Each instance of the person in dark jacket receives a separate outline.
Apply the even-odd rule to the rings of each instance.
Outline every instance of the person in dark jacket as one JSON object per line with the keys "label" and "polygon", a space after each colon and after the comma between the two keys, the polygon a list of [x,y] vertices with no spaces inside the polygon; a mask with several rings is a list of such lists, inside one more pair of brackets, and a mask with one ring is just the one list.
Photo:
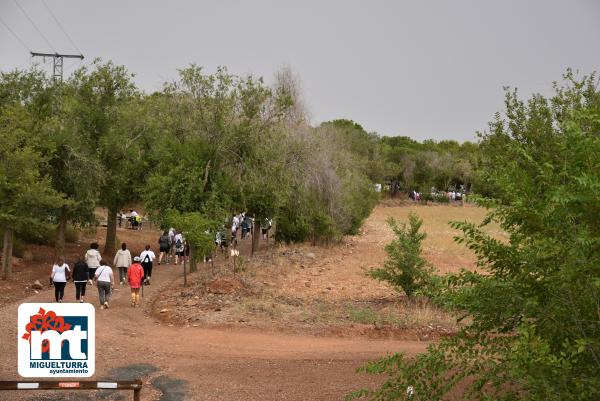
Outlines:
{"label": "person in dark jacket", "polygon": [[83,298],[85,295],[86,286],[89,279],[88,270],[88,266],[81,258],[74,264],[73,275],[73,279],[76,289],[76,298],[80,303],[84,302]]}

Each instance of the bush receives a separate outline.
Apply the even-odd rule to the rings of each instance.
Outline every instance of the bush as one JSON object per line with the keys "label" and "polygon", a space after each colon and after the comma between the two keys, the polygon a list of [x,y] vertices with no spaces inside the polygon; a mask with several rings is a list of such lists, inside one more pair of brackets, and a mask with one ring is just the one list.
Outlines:
{"label": "bush", "polygon": [[[56,243],[57,235],[57,226],[54,224],[45,224],[37,227],[24,227],[16,233],[16,237],[28,244],[47,245],[52,246]],[[66,230],[65,237],[66,242],[71,243],[78,241],[79,237],[79,231],[73,226],[69,225]]]}
{"label": "bush", "polygon": [[397,238],[384,247],[389,257],[382,268],[374,269],[368,272],[369,276],[376,279],[387,282],[398,289],[402,289],[409,298],[418,290],[425,287],[429,281],[431,274],[431,270],[425,260],[421,255],[422,251],[422,243],[427,234],[419,232],[422,225],[422,220],[413,213],[409,213],[408,223],[399,224],[391,217],[388,222]]}

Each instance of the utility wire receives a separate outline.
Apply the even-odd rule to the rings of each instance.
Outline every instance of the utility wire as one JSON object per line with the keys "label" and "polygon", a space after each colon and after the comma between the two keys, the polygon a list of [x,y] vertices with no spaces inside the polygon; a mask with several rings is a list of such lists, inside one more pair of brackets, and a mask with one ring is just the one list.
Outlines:
{"label": "utility wire", "polygon": [[42,2],[50,14],[61,30],[65,35],[76,50],[81,54],[82,54],[81,50],[79,49],[71,37],[66,31],[60,22],[52,11],[48,6],[45,0],[42,0]]}
{"label": "utility wire", "polygon": [[17,1],[18,0],[13,0],[13,1],[26,17],[44,40],[45,40],[46,43],[56,54],[57,52],[46,37],[29,16],[25,10],[21,7]]}
{"label": "utility wire", "polygon": [[0,16],[0,21],[6,28],[17,40],[17,41],[29,51],[31,52],[31,50],[19,36],[5,23],[1,17]]}

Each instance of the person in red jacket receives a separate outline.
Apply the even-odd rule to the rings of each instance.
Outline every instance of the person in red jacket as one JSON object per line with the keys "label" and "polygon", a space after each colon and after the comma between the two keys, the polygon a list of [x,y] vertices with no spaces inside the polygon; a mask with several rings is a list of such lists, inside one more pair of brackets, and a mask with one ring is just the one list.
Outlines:
{"label": "person in red jacket", "polygon": [[139,307],[140,297],[140,289],[144,275],[144,270],[140,263],[140,259],[137,255],[134,259],[134,263],[130,267],[128,271],[128,279],[131,289],[132,307]]}

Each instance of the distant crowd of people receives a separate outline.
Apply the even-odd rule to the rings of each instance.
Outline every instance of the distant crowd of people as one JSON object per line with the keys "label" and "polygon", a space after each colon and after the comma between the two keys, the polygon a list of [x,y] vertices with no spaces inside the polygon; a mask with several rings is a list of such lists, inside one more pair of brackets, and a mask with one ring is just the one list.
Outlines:
{"label": "distant crowd of people", "polygon": [[[233,214],[227,223],[230,223],[230,235],[228,235],[226,224],[223,224],[219,230],[217,230],[215,237],[215,244],[223,253],[230,244],[233,248],[237,248],[238,232],[241,240],[247,239],[253,235],[254,229],[256,223],[254,218],[249,216],[244,212],[237,214]],[[263,239],[266,240],[269,238],[270,231],[272,227],[272,218],[265,218],[260,223],[260,227]]]}
{"label": "distant crowd of people", "polygon": [[[440,197],[448,199],[450,201],[458,201],[466,199],[466,193],[464,190],[456,191],[457,190],[439,191],[433,187],[430,194],[432,199],[439,199]],[[408,195],[411,200],[418,201],[423,200],[423,196],[422,193],[415,190],[411,190]]]}
{"label": "distant crowd of people", "polygon": [[118,227],[122,227],[124,222],[126,222],[126,226],[134,230],[142,230],[142,224],[144,219],[139,213],[132,209],[131,209],[127,215],[123,210],[119,211],[117,215],[117,219]]}

